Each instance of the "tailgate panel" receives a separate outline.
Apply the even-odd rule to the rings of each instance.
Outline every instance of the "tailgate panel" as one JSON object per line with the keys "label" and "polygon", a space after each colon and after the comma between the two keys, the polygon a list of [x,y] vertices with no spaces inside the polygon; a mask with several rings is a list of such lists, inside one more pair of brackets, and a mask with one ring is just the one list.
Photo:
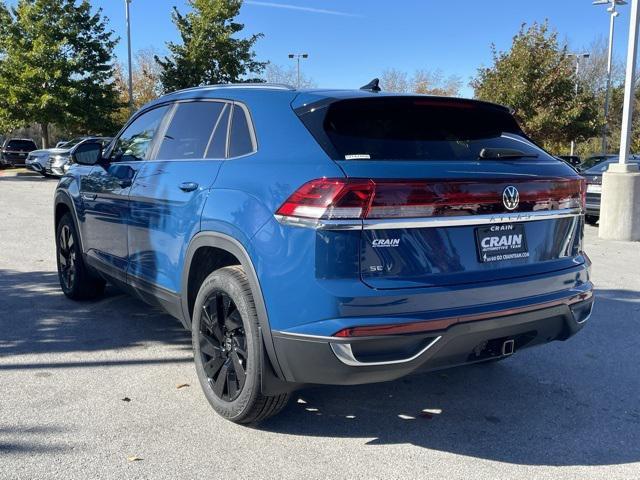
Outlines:
{"label": "tailgate panel", "polygon": [[374,288],[401,288],[425,286],[441,286],[531,275],[548,271],[568,268],[583,260],[580,256],[580,216],[566,218],[532,221],[523,223],[529,257],[489,262],[480,261],[474,226],[418,228],[363,230],[361,240],[360,272],[363,282]]}

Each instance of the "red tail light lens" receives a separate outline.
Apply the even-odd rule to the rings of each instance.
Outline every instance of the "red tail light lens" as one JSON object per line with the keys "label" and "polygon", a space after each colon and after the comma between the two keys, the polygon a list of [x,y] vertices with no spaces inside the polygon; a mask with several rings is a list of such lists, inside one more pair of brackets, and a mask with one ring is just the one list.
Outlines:
{"label": "red tail light lens", "polygon": [[573,208],[584,208],[586,190],[583,179],[489,180],[445,180],[423,181],[407,180],[337,179],[323,178],[308,182],[291,195],[277,211],[277,215],[316,219],[359,219],[406,218],[503,213],[508,211],[503,203],[503,191],[508,186],[515,186],[519,193],[519,204],[514,212],[527,212]]}
{"label": "red tail light lens", "polygon": [[282,215],[318,219],[353,219],[364,218],[372,196],[374,185],[371,180],[363,180],[331,179],[323,178],[306,183],[290,196],[284,204],[278,209],[277,214]]}

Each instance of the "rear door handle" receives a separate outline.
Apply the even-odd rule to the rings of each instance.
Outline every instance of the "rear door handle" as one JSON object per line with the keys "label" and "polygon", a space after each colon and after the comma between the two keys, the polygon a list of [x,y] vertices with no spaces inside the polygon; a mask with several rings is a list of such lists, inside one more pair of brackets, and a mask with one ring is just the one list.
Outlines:
{"label": "rear door handle", "polygon": [[199,183],[191,182],[184,182],[179,185],[180,189],[185,192],[191,192],[197,189],[199,185],[197,184]]}
{"label": "rear door handle", "polygon": [[84,200],[91,201],[96,199],[97,198],[97,194],[93,193],[82,193],[82,197]]}

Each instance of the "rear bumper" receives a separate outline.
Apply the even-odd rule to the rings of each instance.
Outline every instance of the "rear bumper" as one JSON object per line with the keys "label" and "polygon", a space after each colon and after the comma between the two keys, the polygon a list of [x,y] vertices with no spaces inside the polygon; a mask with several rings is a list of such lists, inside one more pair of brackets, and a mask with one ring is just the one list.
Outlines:
{"label": "rear bumper", "polygon": [[392,335],[373,337],[329,337],[273,332],[273,338],[278,360],[287,381],[301,383],[350,385],[394,380],[411,373],[435,370],[484,361],[504,356],[506,344],[508,354],[512,345],[517,350],[557,340],[566,340],[579,331],[591,314],[593,300],[590,289],[579,301],[569,301],[552,306],[510,314],[500,314],[496,319],[486,316],[479,320],[456,322],[445,328],[407,335]]}

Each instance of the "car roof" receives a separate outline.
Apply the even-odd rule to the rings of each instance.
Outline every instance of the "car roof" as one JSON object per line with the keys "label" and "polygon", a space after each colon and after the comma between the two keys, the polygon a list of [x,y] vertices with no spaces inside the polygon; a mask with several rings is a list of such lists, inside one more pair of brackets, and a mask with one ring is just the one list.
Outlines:
{"label": "car roof", "polygon": [[479,100],[456,97],[447,97],[407,93],[383,92],[385,91],[375,92],[370,90],[356,89],[331,89],[321,88],[299,89],[286,84],[264,83],[239,83],[233,84],[209,85],[189,88],[169,93],[154,100],[143,106],[140,110],[144,110],[159,105],[175,101],[201,99],[247,100],[278,96],[282,97],[286,103],[293,103],[294,99],[299,106],[324,100],[335,100],[361,98],[390,97],[428,97],[446,101],[446,100],[470,102],[496,107],[506,111],[510,111],[509,107]]}

